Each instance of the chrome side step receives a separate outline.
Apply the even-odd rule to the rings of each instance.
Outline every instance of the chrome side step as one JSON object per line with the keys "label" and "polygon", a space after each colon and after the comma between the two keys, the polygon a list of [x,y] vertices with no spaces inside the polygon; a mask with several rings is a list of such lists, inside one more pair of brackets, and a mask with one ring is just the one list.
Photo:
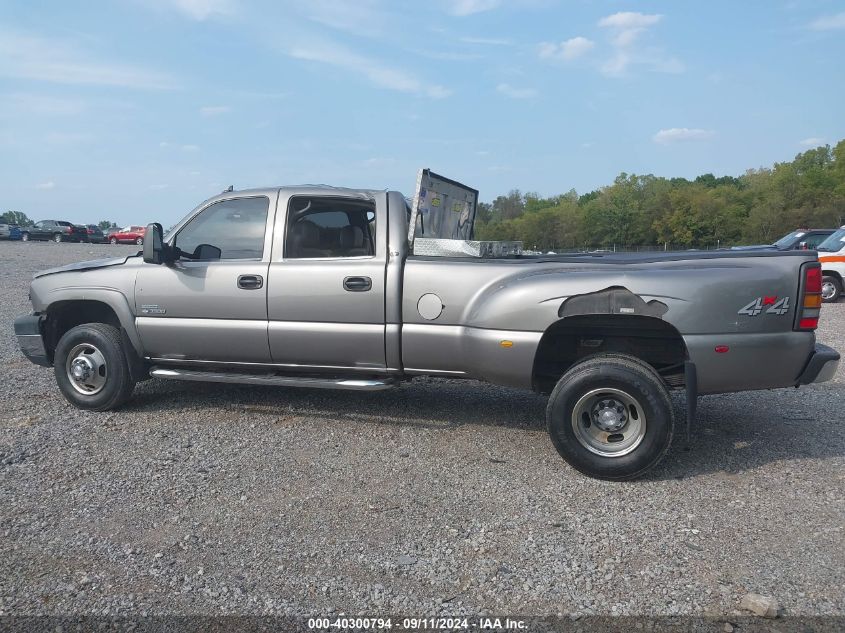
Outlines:
{"label": "chrome side step", "polygon": [[151,377],[178,380],[204,382],[216,382],[242,384],[330,389],[370,391],[386,390],[395,387],[398,383],[394,378],[374,379],[302,377],[267,374],[204,371],[188,369],[153,366],[149,372]]}

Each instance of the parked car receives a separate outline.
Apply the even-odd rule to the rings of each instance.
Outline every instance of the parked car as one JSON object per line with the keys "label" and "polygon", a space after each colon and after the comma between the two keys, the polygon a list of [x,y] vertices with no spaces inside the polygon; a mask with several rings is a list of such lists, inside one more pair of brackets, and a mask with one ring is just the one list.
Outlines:
{"label": "parked car", "polygon": [[108,240],[111,244],[126,243],[134,243],[139,245],[143,245],[146,228],[143,226],[137,226],[133,225],[108,233]]}
{"label": "parked car", "polygon": [[776,250],[485,256],[475,255],[479,242],[450,239],[456,209],[477,203],[477,191],[425,171],[420,175],[412,209],[400,192],[309,186],[227,191],[200,204],[165,237],[160,224],[149,224],[142,254],[62,266],[36,274],[29,289],[33,312],[14,321],[21,352],[35,364],[53,367],[59,390],[74,407],[101,411],[117,408],[130,398],[136,382],[148,378],[377,391],[420,376],[478,379],[500,385],[551,393],[545,420],[555,449],[577,470],[600,479],[623,480],[638,477],[658,463],[670,447],[676,423],[670,389],[686,390],[688,431],[699,395],[798,386],[832,379],[840,354],[814,339],[820,314],[822,274],[815,252]]}
{"label": "parked car", "polygon": [[21,228],[21,239],[24,241],[36,240],[62,242],[88,242],[88,237],[85,228],[66,221],[46,220],[42,220],[29,227]]}
{"label": "parked car", "polygon": [[103,232],[98,225],[89,224],[85,226],[88,237],[89,242],[94,243],[102,244],[107,242],[107,237]]}
{"label": "parked car", "polygon": [[834,229],[797,229],[784,236],[772,244],[766,245],[760,245],[740,246],[732,247],[732,250],[745,250],[766,249],[789,250],[814,250],[825,240],[836,231]]}
{"label": "parked car", "polygon": [[0,239],[9,240],[21,240],[21,234],[20,227],[17,225],[4,223],[0,223]]}
{"label": "parked car", "polygon": [[822,267],[822,297],[824,302],[832,303],[838,301],[842,296],[845,285],[845,226],[843,226],[817,247],[819,261]]}

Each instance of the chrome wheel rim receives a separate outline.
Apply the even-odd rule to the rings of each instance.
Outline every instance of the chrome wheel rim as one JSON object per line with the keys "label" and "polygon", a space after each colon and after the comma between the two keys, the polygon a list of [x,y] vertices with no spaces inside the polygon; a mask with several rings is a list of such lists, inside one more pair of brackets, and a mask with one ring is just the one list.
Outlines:
{"label": "chrome wheel rim", "polygon": [[136,244],[138,245],[142,245],[143,243],[143,238],[137,238],[136,240]]}
{"label": "chrome wheel rim", "polygon": [[605,457],[619,457],[629,454],[639,446],[645,435],[647,422],[644,410],[637,399],[622,390],[611,388],[590,390],[578,400],[573,410],[571,422],[574,433],[580,444],[592,453]]}
{"label": "chrome wheel rim", "polygon": [[21,236],[21,240],[24,241],[29,241],[29,236],[28,234],[24,234]]}
{"label": "chrome wheel rim", "polygon": [[831,281],[825,281],[822,285],[822,298],[826,300],[830,299],[834,297],[836,292],[836,289],[834,285]]}
{"label": "chrome wheel rim", "polygon": [[61,235],[55,235],[54,237],[54,241],[58,243],[62,241]]}
{"label": "chrome wheel rim", "polygon": [[66,365],[66,372],[70,383],[76,391],[84,395],[95,395],[103,389],[107,380],[107,368],[105,358],[98,348],[90,344],[79,344],[73,348],[67,358]]}

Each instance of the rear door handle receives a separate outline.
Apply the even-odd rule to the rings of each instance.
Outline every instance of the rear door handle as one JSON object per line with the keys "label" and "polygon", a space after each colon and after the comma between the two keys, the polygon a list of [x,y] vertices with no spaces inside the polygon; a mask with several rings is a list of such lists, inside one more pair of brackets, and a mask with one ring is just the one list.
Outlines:
{"label": "rear door handle", "polygon": [[372,287],[372,280],[368,277],[346,277],[343,282],[344,289],[351,292],[360,292],[369,291]]}
{"label": "rear door handle", "polygon": [[238,288],[251,290],[254,289],[261,289],[263,286],[263,277],[259,275],[240,275],[237,280],[237,284]]}

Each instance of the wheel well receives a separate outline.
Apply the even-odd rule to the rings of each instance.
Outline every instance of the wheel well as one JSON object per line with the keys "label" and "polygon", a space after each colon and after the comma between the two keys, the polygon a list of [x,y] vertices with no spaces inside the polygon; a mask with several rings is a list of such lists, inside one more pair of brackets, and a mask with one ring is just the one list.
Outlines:
{"label": "wheel well", "polygon": [[670,387],[684,387],[684,363],[688,358],[688,352],[682,337],[676,328],[659,318],[639,315],[613,315],[599,314],[567,317],[555,322],[543,334],[536,353],[533,371],[533,384],[535,389],[542,392],[550,392],[561,376],[574,364],[588,357],[608,353],[623,353],[636,357],[652,366]]}
{"label": "wheel well", "polygon": [[58,342],[67,331],[76,326],[85,323],[104,323],[120,329],[121,325],[116,313],[108,304],[99,301],[83,300],[74,300],[70,301],[61,301],[50,305],[46,311],[46,319],[44,327],[44,340],[46,350],[51,362]]}
{"label": "wheel well", "polygon": [[830,276],[836,278],[840,283],[841,284],[843,283],[843,279],[840,273],[836,271],[832,270],[827,270],[823,269],[822,271],[822,275],[825,276]]}

